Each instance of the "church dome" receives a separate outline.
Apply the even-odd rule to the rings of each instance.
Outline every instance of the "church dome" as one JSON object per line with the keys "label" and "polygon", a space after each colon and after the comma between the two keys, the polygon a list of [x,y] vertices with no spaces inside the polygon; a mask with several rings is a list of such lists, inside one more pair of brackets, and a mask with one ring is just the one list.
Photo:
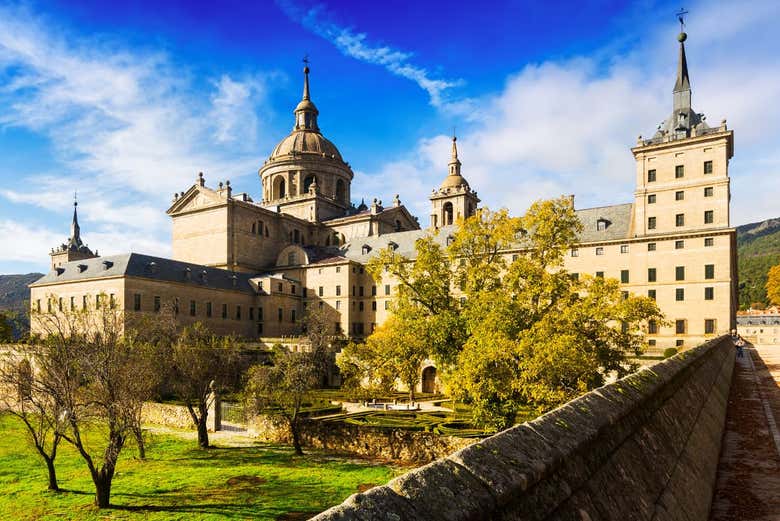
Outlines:
{"label": "church dome", "polygon": [[317,156],[330,158],[343,161],[339,151],[334,144],[323,136],[318,132],[306,130],[295,130],[281,141],[274,149],[270,157],[270,161],[284,156],[302,154],[312,154]]}
{"label": "church dome", "polygon": [[468,188],[469,186],[466,180],[459,174],[454,175],[449,175],[445,178],[440,187],[441,189],[448,188],[454,188],[462,186]]}

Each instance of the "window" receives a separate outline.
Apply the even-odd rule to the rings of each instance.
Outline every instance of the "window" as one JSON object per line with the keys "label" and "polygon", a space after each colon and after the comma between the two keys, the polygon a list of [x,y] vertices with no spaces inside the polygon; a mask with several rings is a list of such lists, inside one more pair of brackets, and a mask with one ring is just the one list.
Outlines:
{"label": "window", "polygon": [[352,287],[352,296],[356,296],[356,287],[354,284]]}
{"label": "window", "polygon": [[682,319],[679,319],[675,321],[675,330],[676,334],[685,334],[686,332],[686,320]]}
{"label": "window", "polygon": [[715,320],[713,319],[705,319],[704,329],[704,333],[707,334],[714,334],[715,332]]}
{"label": "window", "polygon": [[[621,294],[623,300],[627,300],[629,297],[629,292],[627,291],[622,291]],[[624,325],[625,327],[625,322]]]}
{"label": "window", "polygon": [[88,300],[86,295],[83,295],[82,298],[82,309],[87,309],[88,305]]}
{"label": "window", "polygon": [[140,311],[141,309],[141,294],[136,293],[134,296],[133,310],[136,311]]}
{"label": "window", "polygon": [[196,314],[196,302],[195,300],[191,300],[190,303],[190,316],[195,316]]}
{"label": "window", "polygon": [[292,308],[290,316],[291,317],[290,320],[293,324],[294,323],[296,322],[296,310]]}
{"label": "window", "polygon": [[240,305],[237,305],[236,308],[235,319],[237,320],[241,320],[242,318],[242,310]]}
{"label": "window", "polygon": [[597,271],[595,275],[598,278],[604,278],[604,272],[602,271]]}
{"label": "window", "polygon": [[263,321],[263,309],[264,308],[261,307],[257,308],[257,310],[258,314],[257,315],[257,320],[259,321]]}
{"label": "window", "polygon": [[706,210],[704,213],[704,223],[707,224],[712,224],[714,221],[714,211],[712,210]]}
{"label": "window", "polygon": [[675,342],[676,347],[682,347],[684,344],[684,340],[680,339],[677,339]]}
{"label": "window", "polygon": [[339,310],[341,306],[340,302],[342,301],[338,300],[336,302],[336,310]]}
{"label": "window", "polygon": [[704,239],[704,246],[706,247],[710,247],[714,246],[714,238],[710,237]]}
{"label": "window", "polygon": [[654,289],[650,289],[652,290],[648,290],[648,298],[653,299],[651,300],[656,300],[656,290]]}
{"label": "window", "polygon": [[209,319],[210,318],[212,317],[212,303],[210,302],[206,302],[206,315]]}
{"label": "window", "polygon": [[228,312],[228,308],[227,304],[222,304],[221,317],[223,319],[227,319]]}
{"label": "window", "polygon": [[324,288],[323,286],[319,286],[318,289],[318,294],[321,298],[324,294]]}
{"label": "window", "polygon": [[258,323],[257,326],[257,333],[258,335],[262,335],[263,333],[263,325],[262,323]]}
{"label": "window", "polygon": [[656,228],[656,217],[648,217],[648,229],[652,229],[651,230]]}
{"label": "window", "polygon": [[685,243],[685,241],[683,240],[676,240],[675,243],[675,249],[684,249]]}
{"label": "window", "polygon": [[704,190],[704,197],[712,197],[714,194],[714,188],[712,187],[705,187]]}
{"label": "window", "polygon": [[340,273],[341,269],[340,265],[339,267],[338,265],[336,268],[336,273]]}
{"label": "window", "polygon": [[684,288],[676,288],[675,293],[675,300],[678,301],[684,301]]}
{"label": "window", "polygon": [[358,310],[361,312],[365,311],[364,310],[364,302],[362,301],[360,301],[358,305]]}
{"label": "window", "polygon": [[278,292],[282,293],[283,291],[283,283],[279,282],[281,283],[278,283]]}
{"label": "window", "polygon": [[99,308],[101,303],[101,295],[99,294],[98,293],[95,297],[95,304],[96,308]]}
{"label": "window", "polygon": [[704,290],[704,299],[707,300],[714,300],[714,288],[712,287],[705,287]]}
{"label": "window", "polygon": [[629,253],[629,245],[621,245],[620,248],[620,252],[621,254],[625,254]]}
{"label": "window", "polygon": [[649,169],[647,175],[647,181],[650,182],[655,182],[656,180],[656,170],[654,169]]}
{"label": "window", "polygon": [[715,277],[715,268],[714,264],[706,264],[705,267],[705,279],[714,279]]}
{"label": "window", "polygon": [[154,311],[156,312],[160,312],[161,306],[161,300],[160,296],[154,296]]}
{"label": "window", "polygon": [[685,225],[685,221],[684,214],[676,214],[675,219],[675,223],[677,227],[680,227]]}
{"label": "window", "polygon": [[287,263],[288,265],[292,265],[296,264],[296,256],[295,252],[288,252],[288,256]]}
{"label": "window", "polygon": [[372,301],[372,311],[376,311],[377,309],[377,305],[376,301]]}
{"label": "window", "polygon": [[338,285],[336,287],[336,296],[340,296],[341,294],[341,287],[342,286]]}
{"label": "window", "polygon": [[675,194],[675,199],[676,201],[680,201],[684,200],[684,191],[676,191]]}
{"label": "window", "polygon": [[360,286],[359,289],[358,295],[361,297],[365,296],[364,295],[364,286]]}
{"label": "window", "polygon": [[621,280],[621,283],[625,283],[623,284],[629,283],[629,270],[621,270],[620,276]]}
{"label": "window", "polygon": [[684,177],[684,165],[679,165],[675,166],[675,178],[680,178]]}
{"label": "window", "polygon": [[647,246],[647,250],[650,251],[656,251],[656,243],[648,243]]}
{"label": "window", "polygon": [[656,282],[657,278],[656,268],[648,268],[648,282]]}
{"label": "window", "polygon": [[282,322],[283,320],[283,308],[278,308],[278,322]]}
{"label": "window", "polygon": [[385,310],[389,310],[390,304],[390,302],[389,301],[385,301],[384,304],[384,308]]}
{"label": "window", "polygon": [[713,171],[713,162],[710,160],[704,162],[704,174],[711,174]]}
{"label": "window", "polygon": [[571,257],[578,257],[578,253],[579,253],[577,248],[572,248],[570,253]]}
{"label": "window", "polygon": [[41,301],[42,300],[38,299],[36,301],[36,310],[37,312],[41,312]]}
{"label": "window", "polygon": [[608,221],[606,219],[600,218],[597,221],[597,231],[605,231],[608,225]]}
{"label": "window", "polygon": [[385,295],[390,295],[390,286],[391,285],[387,284],[385,286],[385,292],[384,290]]}
{"label": "window", "polygon": [[658,330],[658,328],[657,324],[655,320],[652,320],[648,321],[648,334],[657,334]]}
{"label": "window", "polygon": [[371,290],[371,294],[372,296],[376,296],[377,294],[377,287],[374,285],[373,285]]}
{"label": "window", "polygon": [[656,340],[654,339],[649,339],[648,342],[648,346],[652,347],[656,346]]}
{"label": "window", "polygon": [[647,196],[647,203],[650,204],[655,204],[656,202],[656,194],[651,194]]}
{"label": "window", "polygon": [[599,256],[604,254],[604,248],[602,247],[596,247],[595,252],[596,255],[600,255]]}
{"label": "window", "polygon": [[683,266],[677,266],[675,269],[675,280],[677,281],[681,281],[685,280],[685,267]]}

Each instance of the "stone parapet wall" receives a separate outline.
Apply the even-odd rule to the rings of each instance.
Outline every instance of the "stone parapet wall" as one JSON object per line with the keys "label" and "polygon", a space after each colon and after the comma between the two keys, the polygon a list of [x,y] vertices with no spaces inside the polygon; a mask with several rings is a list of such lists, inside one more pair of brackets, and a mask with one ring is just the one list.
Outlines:
{"label": "stone parapet wall", "polygon": [[[160,403],[154,402],[144,402],[141,413],[142,423],[154,424],[173,428],[194,430],[195,428],[192,418],[186,407],[182,405]],[[207,421],[208,430],[213,432],[215,429],[215,408],[212,406],[209,410]]]}
{"label": "stone parapet wall", "polygon": [[375,520],[477,520],[486,519],[595,521],[600,520],[707,520],[709,512],[721,442],[735,352],[728,337],[721,337],[584,395],[535,420],[507,430],[364,493],[353,495],[341,504],[313,518],[318,521]]}

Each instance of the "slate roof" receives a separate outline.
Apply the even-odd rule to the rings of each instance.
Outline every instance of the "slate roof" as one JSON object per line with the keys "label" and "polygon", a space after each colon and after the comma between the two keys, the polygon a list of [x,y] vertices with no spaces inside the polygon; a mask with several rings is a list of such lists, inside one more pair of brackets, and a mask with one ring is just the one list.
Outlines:
{"label": "slate roof", "polygon": [[[576,210],[576,213],[583,225],[583,229],[578,238],[578,242],[596,242],[625,239],[630,238],[630,231],[633,207],[632,203],[623,204]],[[599,219],[606,219],[607,225],[606,230],[598,230],[597,225]]]}
{"label": "slate roof", "polygon": [[[47,284],[125,276],[170,282],[187,283],[212,289],[221,289],[251,294],[255,293],[249,282],[253,274],[241,273],[137,253],[124,254],[74,261],[62,264],[60,271],[54,269],[29,286],[33,287]],[[235,276],[235,286],[232,280]]]}

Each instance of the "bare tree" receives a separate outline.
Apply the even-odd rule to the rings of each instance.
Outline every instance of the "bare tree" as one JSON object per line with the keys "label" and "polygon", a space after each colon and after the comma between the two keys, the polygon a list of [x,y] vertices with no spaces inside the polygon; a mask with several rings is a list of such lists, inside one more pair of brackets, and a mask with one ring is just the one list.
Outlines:
{"label": "bare tree", "polygon": [[343,341],[343,337],[333,335],[331,331],[336,316],[331,308],[316,308],[312,306],[307,311],[303,320],[304,332],[309,342],[310,348],[310,358],[315,367],[316,377],[321,387],[326,384],[329,371],[333,370],[335,363],[335,351]]}
{"label": "bare tree", "polygon": [[272,366],[255,365],[249,370],[245,392],[246,407],[256,413],[262,413],[281,419],[286,422],[292,438],[294,450],[297,455],[303,455],[300,436],[301,417],[300,413],[302,406],[318,384],[318,368],[313,352],[293,352],[278,345],[274,352]]}
{"label": "bare tree", "polygon": [[31,345],[22,345],[3,351],[0,363],[0,386],[2,386],[0,402],[0,409],[13,415],[20,419],[26,427],[30,439],[35,449],[46,464],[48,475],[48,490],[59,491],[55,465],[55,460],[62,437],[63,426],[60,420],[62,416],[62,409],[52,395],[47,392],[46,382],[49,377],[33,371],[30,361],[35,359],[35,354]]}
{"label": "bare tree", "polygon": [[[61,418],[64,423],[60,436],[75,447],[89,469],[95,488],[95,504],[101,508],[110,506],[111,489],[118,459],[126,440],[138,423],[137,406],[149,397],[156,369],[146,355],[148,351],[143,345],[124,335],[124,315],[102,296],[97,296],[94,308],[68,313],[39,314],[36,319],[46,332],[44,347],[36,358],[36,370],[46,377],[45,390],[62,410]],[[105,438],[84,435],[86,430],[101,430],[106,432]]]}
{"label": "bare tree", "polygon": [[222,391],[232,382],[236,380],[236,376],[241,370],[240,355],[235,337],[217,337],[199,322],[191,327],[185,328],[177,342],[173,344],[171,351],[171,386],[177,397],[184,401],[198,434],[198,443],[201,448],[209,448],[207,424],[209,407],[213,404],[214,393]]}

